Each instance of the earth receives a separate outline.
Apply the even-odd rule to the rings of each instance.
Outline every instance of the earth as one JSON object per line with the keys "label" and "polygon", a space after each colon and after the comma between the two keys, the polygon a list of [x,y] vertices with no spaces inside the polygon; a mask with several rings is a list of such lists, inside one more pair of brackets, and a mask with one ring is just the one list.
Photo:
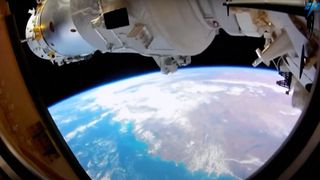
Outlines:
{"label": "earth", "polygon": [[257,70],[246,68],[218,67],[214,68],[198,68],[181,70],[176,73],[167,76],[160,73],[153,73],[103,85],[76,95],[50,107],[49,110],[61,133],[80,163],[92,179],[137,180],[183,180],[194,179],[198,180],[217,179],[243,179],[249,177],[273,155],[291,132],[300,115],[301,111],[291,107],[291,96],[285,95],[285,89],[276,85],[275,81],[283,79],[276,72],[267,70]]}

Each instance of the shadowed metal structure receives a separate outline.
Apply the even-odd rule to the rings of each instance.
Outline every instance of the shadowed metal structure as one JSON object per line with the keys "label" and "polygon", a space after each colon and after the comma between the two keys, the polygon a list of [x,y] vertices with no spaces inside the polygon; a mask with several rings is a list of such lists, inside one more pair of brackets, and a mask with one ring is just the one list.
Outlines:
{"label": "shadowed metal structure", "polygon": [[226,5],[229,13],[229,8],[233,7],[244,8],[262,9],[267,10],[276,11],[302,16],[306,16],[307,14],[306,10],[305,9],[305,2],[303,1],[294,1],[296,0],[289,1],[283,0],[285,1],[263,1],[263,2],[247,0],[237,0],[235,1],[228,1],[224,3],[225,7]]}

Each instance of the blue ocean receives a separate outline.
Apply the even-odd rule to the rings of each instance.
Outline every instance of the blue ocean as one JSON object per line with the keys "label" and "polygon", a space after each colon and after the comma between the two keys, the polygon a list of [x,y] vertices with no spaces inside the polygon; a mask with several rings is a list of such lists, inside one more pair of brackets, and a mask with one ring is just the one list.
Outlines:
{"label": "blue ocean", "polygon": [[[161,157],[156,157],[148,153],[148,144],[138,140],[133,133],[133,125],[129,123],[125,126],[126,132],[121,131],[124,127],[119,123],[112,121],[113,115],[109,114],[101,119],[97,123],[78,132],[76,136],[67,142],[73,152],[84,169],[92,179],[132,180],[191,180],[195,179],[198,180],[221,179],[225,180],[234,179],[234,177],[212,174],[208,174],[204,172],[192,172],[188,170],[184,164],[171,161],[162,160]],[[77,127],[84,127],[88,124],[96,119],[101,118],[101,114],[105,112],[100,109],[93,111],[78,111],[74,105],[79,100],[77,96],[49,108],[50,112],[55,115],[55,120],[64,138]],[[69,118],[70,114],[77,114],[77,120],[66,123],[62,123],[64,119]]]}

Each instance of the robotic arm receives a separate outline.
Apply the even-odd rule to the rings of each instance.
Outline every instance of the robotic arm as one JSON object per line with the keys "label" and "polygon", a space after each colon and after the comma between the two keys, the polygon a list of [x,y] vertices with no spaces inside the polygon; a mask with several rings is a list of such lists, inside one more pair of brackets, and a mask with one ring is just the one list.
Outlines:
{"label": "robotic arm", "polygon": [[33,52],[39,57],[61,65],[88,59],[96,50],[105,53],[138,53],[142,55],[152,57],[157,63],[164,74],[174,73],[181,66],[185,66],[191,63],[191,56],[199,54],[209,46],[221,28],[231,35],[236,36],[264,37],[266,40],[265,49],[256,51],[259,58],[252,65],[257,66],[261,63],[269,65],[273,62],[280,73],[285,79],[276,83],[289,89],[294,88],[293,106],[303,108],[305,98],[308,94],[315,79],[316,69],[315,65],[320,57],[319,48],[320,37],[319,32],[320,28],[318,15],[305,11],[306,4],[304,0],[254,0],[234,0],[228,3],[221,0],[187,0],[183,1],[173,0],[47,0],[38,0],[37,10],[30,10],[31,16],[26,29],[26,41]]}

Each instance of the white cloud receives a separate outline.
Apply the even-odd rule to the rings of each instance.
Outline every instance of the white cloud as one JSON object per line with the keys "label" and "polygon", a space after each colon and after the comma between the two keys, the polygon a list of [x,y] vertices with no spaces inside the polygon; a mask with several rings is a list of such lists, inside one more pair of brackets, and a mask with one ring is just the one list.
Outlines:
{"label": "white cloud", "polygon": [[227,94],[237,96],[243,95],[241,94],[246,90],[244,88],[234,87],[230,88],[229,87],[229,91],[228,89]]}
{"label": "white cloud", "polygon": [[299,109],[293,109],[289,111],[286,111],[280,110],[279,113],[286,116],[296,116],[300,115],[302,111]]}
{"label": "white cloud", "polygon": [[109,113],[105,113],[101,115],[98,119],[94,120],[89,123],[85,125],[82,125],[78,127],[74,130],[68,133],[64,137],[67,142],[68,142],[79,134],[81,134],[85,132],[88,128],[92,127],[98,123],[99,122],[103,120]]}
{"label": "white cloud", "polygon": [[120,133],[124,134],[128,132],[128,127],[126,125],[122,125],[119,131],[120,131]]}
{"label": "white cloud", "polygon": [[106,172],[105,175],[100,179],[103,180],[111,180],[111,178],[112,174],[110,172]]}
{"label": "white cloud", "polygon": [[64,137],[67,142],[68,142],[72,139],[77,136],[77,134],[83,133],[85,130],[93,126],[100,121],[96,120],[95,120],[89,123],[90,124],[80,126],[78,127],[74,130],[70,132]]}
{"label": "white cloud", "polygon": [[190,148],[196,143],[194,141],[190,141],[186,146],[186,148]]}
{"label": "white cloud", "polygon": [[169,85],[165,85],[160,81],[162,83],[155,83],[149,84],[148,81],[144,80],[145,84],[139,87],[138,91],[131,91],[126,88],[131,85],[136,85],[137,82],[132,84],[135,80],[130,81],[120,82],[119,84],[115,84],[97,89],[91,96],[96,101],[91,103],[96,106],[101,107],[114,113],[113,119],[114,121],[123,122],[128,120],[134,122],[136,126],[144,122],[157,120],[165,125],[175,125],[187,130],[192,128],[189,123],[188,114],[192,112],[202,104],[210,104],[211,101],[219,99],[217,95],[210,98],[209,94],[212,94],[226,91],[228,88],[224,86],[211,83],[193,82],[195,81],[184,80],[178,83]]}
{"label": "white cloud", "polygon": [[222,122],[227,123],[230,121],[226,119],[222,119]]}
{"label": "white cloud", "polygon": [[259,88],[263,87],[264,88],[268,88],[272,90],[277,93],[283,93],[287,90],[284,88],[276,85],[272,85],[262,82],[257,82],[251,81],[253,82],[248,81],[234,80],[220,79],[218,80],[211,80],[211,82],[215,83],[230,84],[239,85],[249,87],[254,87]]}
{"label": "white cloud", "polygon": [[78,120],[78,117],[76,116],[69,116],[66,118],[61,118],[61,120],[56,122],[59,124],[60,125],[67,125],[72,122]]}
{"label": "white cloud", "polygon": [[229,169],[228,165],[224,159],[225,159],[225,154],[223,149],[221,145],[216,144],[214,145],[209,145],[208,147],[204,148],[199,147],[199,150],[195,152],[193,156],[192,157],[191,163],[189,164],[189,168],[193,171],[204,170],[204,171],[209,173],[210,174],[214,172],[215,173],[219,176],[219,175],[224,174],[228,174],[233,175],[233,174]]}
{"label": "white cloud", "polygon": [[[169,134],[179,140],[174,134],[178,130],[189,135],[195,131],[199,132],[199,127],[195,127],[190,123],[195,121],[190,117],[198,112],[194,112],[202,107],[208,108],[220,101],[227,101],[225,95],[237,96],[241,96],[244,92],[248,91],[259,96],[267,96],[264,92],[265,88],[269,89],[276,93],[284,93],[285,89],[277,86],[261,82],[253,82],[241,80],[223,80],[225,79],[213,80],[205,73],[198,73],[199,76],[206,75],[205,78],[187,74],[183,78],[179,72],[175,75],[169,76],[158,75],[144,76],[119,82],[90,91],[90,93],[84,95],[84,99],[89,102],[80,110],[94,110],[100,108],[112,114],[112,121],[122,123],[120,133],[126,133],[128,130],[127,125],[129,122],[133,124],[134,132],[138,138],[148,143],[149,153],[155,154],[161,152],[161,148],[167,148],[166,140],[160,139],[152,128],[163,127],[170,127]],[[227,159],[223,147],[216,142],[210,142],[213,140],[207,137],[209,143],[201,138],[193,141],[193,139],[184,137],[184,141],[183,146],[192,152],[188,168],[194,171],[199,170],[203,170],[209,173],[214,172],[221,174],[232,174],[229,169],[227,161],[233,161],[247,165],[261,165],[262,161],[258,158],[250,157],[243,160]],[[278,121],[272,121],[273,117],[269,112],[263,112],[260,119],[249,119],[241,118],[237,123],[251,124],[250,127],[266,128],[260,131],[270,134],[269,131],[277,136],[282,137],[286,136],[293,127],[287,127],[286,123],[282,123]],[[69,141],[97,123],[102,119],[98,119],[86,125],[80,126],[73,131],[67,134],[65,138]],[[201,116],[197,117],[192,117],[199,121],[207,118],[214,112],[202,112]],[[233,117],[225,117],[219,122],[228,123],[233,123]],[[110,179],[112,172],[105,174],[106,179]],[[199,145],[199,141],[205,142],[205,145]],[[286,115],[284,111],[280,111],[281,114]],[[260,124],[256,126],[252,125],[253,123]],[[220,115],[224,113],[219,111]],[[224,99],[219,96],[223,95]],[[238,108],[235,104],[234,108]]]}
{"label": "white cloud", "polygon": [[155,137],[152,132],[148,131],[144,131],[146,132],[143,132],[141,136],[145,141],[152,142],[154,141]]}
{"label": "white cloud", "polygon": [[241,160],[231,159],[224,159],[227,161],[232,161],[240,164],[253,165],[257,166],[257,168],[262,166],[265,163],[258,158],[259,157],[249,156],[248,159]]}

